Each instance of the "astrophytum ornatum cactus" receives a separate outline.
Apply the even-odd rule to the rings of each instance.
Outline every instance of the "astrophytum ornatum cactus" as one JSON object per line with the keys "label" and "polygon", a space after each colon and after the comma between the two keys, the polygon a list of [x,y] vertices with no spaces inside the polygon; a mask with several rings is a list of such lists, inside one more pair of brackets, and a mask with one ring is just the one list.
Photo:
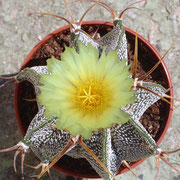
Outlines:
{"label": "astrophytum ornatum cactus", "polygon": [[[61,62],[53,57],[47,60],[47,66],[35,66],[30,68],[26,68],[18,73],[16,80],[18,83],[26,80],[32,83],[35,89],[37,102],[39,111],[31,122],[23,140],[11,148],[0,151],[1,152],[17,149],[15,156],[15,161],[17,155],[22,151],[22,163],[24,159],[25,152],[30,148],[40,160],[43,170],[37,177],[39,178],[47,171],[65,154],[74,158],[85,158],[103,179],[114,179],[121,164],[125,164],[129,168],[128,162],[134,162],[140,159],[151,155],[155,155],[158,163],[160,158],[177,171],[180,172],[170,164],[164,156],[167,152],[161,150],[156,144],[154,140],[139,121],[144,112],[153,104],[161,98],[167,97],[165,88],[158,84],[143,81],[144,77],[136,78],[137,54],[137,36],[136,36],[133,72],[132,75],[129,70],[127,51],[127,44],[125,32],[122,22],[122,17],[125,11],[133,7],[128,7],[117,16],[113,9],[105,3],[97,1],[93,1],[94,3],[84,14],[80,21],[76,24],[71,15],[71,22],[60,16],[56,16],[69,23],[71,32],[70,47],[66,47],[64,52],[61,55]],[[97,4],[101,6],[112,13],[114,26],[112,30],[99,39],[95,40],[81,29],[82,20],[88,11]],[[47,13],[39,13],[40,14],[55,16]],[[14,162],[15,171],[16,166]]]}

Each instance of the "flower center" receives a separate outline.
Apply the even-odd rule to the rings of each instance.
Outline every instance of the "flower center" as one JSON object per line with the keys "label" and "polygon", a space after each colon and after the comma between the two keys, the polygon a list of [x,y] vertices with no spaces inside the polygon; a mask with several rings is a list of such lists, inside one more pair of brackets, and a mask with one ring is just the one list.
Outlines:
{"label": "flower center", "polygon": [[103,108],[105,108],[108,104],[109,97],[108,94],[108,88],[104,86],[105,84],[99,81],[93,80],[88,80],[84,82],[79,84],[77,88],[77,93],[76,104],[79,110],[84,111],[87,113],[94,112],[98,112]]}

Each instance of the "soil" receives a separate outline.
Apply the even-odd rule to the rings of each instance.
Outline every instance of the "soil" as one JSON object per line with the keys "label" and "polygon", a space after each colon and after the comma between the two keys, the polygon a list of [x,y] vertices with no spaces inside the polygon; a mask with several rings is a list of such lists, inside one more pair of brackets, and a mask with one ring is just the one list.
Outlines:
{"label": "soil", "polygon": [[[69,46],[70,36],[70,32],[66,30],[54,36],[48,41],[36,52],[31,60],[27,65],[29,67],[35,66],[46,65],[46,60],[52,56],[57,57],[55,58],[60,59],[61,54],[64,50],[64,46]],[[154,104],[145,112],[140,121],[147,130],[156,141],[157,141],[161,134],[164,129],[166,121],[169,111],[169,105],[160,99],[159,101]],[[23,99],[35,99],[35,93],[33,87],[30,83],[26,82],[22,82],[19,87],[20,89],[18,96],[19,98],[19,113],[21,118],[22,124],[23,129],[26,131],[30,122],[38,111],[36,102],[30,102]],[[55,165],[59,165],[62,167],[60,168],[67,167],[65,168],[75,174],[79,174],[80,171],[82,175],[83,174],[87,174],[92,177],[98,177],[96,173],[93,169],[85,159],[73,159],[67,156],[63,156],[63,158]],[[140,39],[138,42],[139,46],[138,53],[139,54],[138,59],[137,77],[142,75],[153,67],[156,63],[158,61],[157,58],[149,48]],[[145,78],[145,81],[149,81],[154,82],[160,84],[166,88],[169,88],[165,73],[161,65],[152,73]],[[102,36],[112,29],[112,27],[105,25],[85,25],[81,28],[92,36],[98,27],[99,28],[98,32],[95,37],[96,39]],[[134,41],[135,37],[127,32],[129,62],[133,65]]]}

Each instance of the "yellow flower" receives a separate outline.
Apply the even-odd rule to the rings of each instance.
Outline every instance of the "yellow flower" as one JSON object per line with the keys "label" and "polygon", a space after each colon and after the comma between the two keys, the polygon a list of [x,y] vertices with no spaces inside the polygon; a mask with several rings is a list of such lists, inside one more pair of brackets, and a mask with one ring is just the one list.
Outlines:
{"label": "yellow flower", "polygon": [[128,72],[129,66],[126,66],[127,60],[119,61],[116,51],[112,51],[106,55],[104,46],[101,56],[99,58],[99,51],[90,44],[87,47],[83,44],[79,42],[79,53],[76,52],[74,48],[70,48],[66,47],[65,51],[61,54],[61,62],[53,57],[48,60],[47,63],[49,75],[42,75],[40,82],[44,85],[40,87],[41,92],[38,98],[41,105],[45,105],[46,109],[45,116],[48,118],[55,116],[59,118],[56,124],[58,129],[66,130],[73,135],[81,135],[86,139],[90,138],[93,132],[103,128],[111,127],[114,123],[121,124],[127,122],[129,118],[128,114],[121,110],[122,107],[128,104],[134,103],[134,91],[130,90],[134,80],[130,77],[130,73]]}

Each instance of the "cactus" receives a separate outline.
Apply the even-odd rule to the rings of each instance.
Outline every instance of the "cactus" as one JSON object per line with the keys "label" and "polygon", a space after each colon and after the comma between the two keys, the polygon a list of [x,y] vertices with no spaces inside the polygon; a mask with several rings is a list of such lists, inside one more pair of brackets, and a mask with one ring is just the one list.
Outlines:
{"label": "cactus", "polygon": [[[64,1],[70,14],[71,22],[63,17],[45,13],[28,13],[55,16],[66,21],[70,26],[71,34],[70,47],[66,47],[64,52],[61,55],[61,62],[53,57],[47,60],[47,65],[43,66],[35,66],[30,68],[26,68],[18,73],[15,77],[17,83],[28,81],[34,85],[38,107],[38,112],[32,120],[29,126],[25,136],[18,144],[8,149],[0,150],[0,152],[6,152],[12,150],[16,150],[14,157],[14,169],[16,172],[16,158],[21,152],[21,173],[23,176],[23,164],[26,152],[31,149],[40,160],[41,162],[35,169],[42,167],[42,171],[36,178],[41,178],[46,171],[50,174],[49,169],[65,154],[74,158],[85,158],[103,179],[114,179],[122,163],[131,170],[128,162],[134,162],[140,159],[154,155],[157,161],[157,165],[159,169],[159,160],[160,158],[180,174],[180,171],[170,164],[164,155],[176,152],[180,150],[171,151],[167,152],[160,149],[155,141],[139,121],[144,112],[153,104],[160,99],[170,103],[166,98],[172,98],[167,95],[168,90],[161,85],[154,83],[144,81],[145,77],[152,73],[161,62],[168,52],[164,55],[158,63],[144,75],[137,77],[138,49],[138,44],[137,33],[135,40],[135,46],[134,63],[132,67],[132,72],[129,71],[130,65],[128,65],[127,44],[125,32],[122,22],[122,18],[125,11],[135,7],[129,6],[118,15],[115,12],[111,7],[103,2],[93,0],[94,4],[84,13],[80,21],[76,24],[73,18],[70,9],[65,0]],[[95,5],[99,5],[112,13],[114,28],[100,39],[96,40],[81,29],[81,25],[84,17]]]}

